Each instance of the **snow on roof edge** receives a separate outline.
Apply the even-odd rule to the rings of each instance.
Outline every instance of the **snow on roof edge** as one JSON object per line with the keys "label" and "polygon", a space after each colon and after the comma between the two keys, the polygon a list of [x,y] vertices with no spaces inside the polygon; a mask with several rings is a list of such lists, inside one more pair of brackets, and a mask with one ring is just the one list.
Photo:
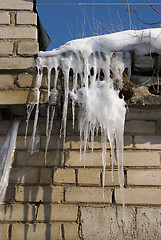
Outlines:
{"label": "snow on roof edge", "polygon": [[63,45],[56,49],[51,50],[53,51],[39,52],[38,58],[39,57],[47,57],[58,56],[64,53],[69,51],[76,52],[80,51],[80,52],[90,56],[91,53],[96,51],[101,52],[101,51],[107,54],[112,51],[117,52],[134,52],[138,55],[146,55],[150,53],[154,53],[161,54],[161,28],[150,28],[152,29],[134,30],[130,30],[103,35],[73,40],[68,42],[64,45]]}

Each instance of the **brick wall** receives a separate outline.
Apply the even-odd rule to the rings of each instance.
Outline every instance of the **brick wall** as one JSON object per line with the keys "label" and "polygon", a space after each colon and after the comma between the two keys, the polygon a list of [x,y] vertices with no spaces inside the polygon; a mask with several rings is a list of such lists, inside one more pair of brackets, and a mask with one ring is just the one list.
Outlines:
{"label": "brick wall", "polygon": [[0,96],[0,104],[25,104],[27,100],[28,92],[28,87],[31,87],[34,75],[35,75],[35,57],[38,53],[39,48],[38,44],[37,23],[37,15],[34,11],[34,6],[32,0],[4,0],[6,1],[0,0],[0,89],[2,90]]}
{"label": "brick wall", "polygon": [[[104,194],[103,198],[102,180],[103,176],[100,138],[96,136],[95,141],[94,153],[91,152],[91,146],[89,142],[85,160],[80,161],[79,144],[80,146],[78,128],[72,129],[72,120],[68,121],[67,135],[64,152],[63,148],[63,140],[59,138],[60,121],[55,120],[47,157],[47,161],[45,165],[44,154],[46,141],[45,132],[45,121],[41,118],[39,126],[41,136],[39,152],[30,155],[27,151],[30,136],[27,139],[27,147],[24,140],[25,122],[22,118],[19,130],[16,148],[13,161],[4,205],[0,205],[0,240],[32,240],[36,238],[40,240],[113,240],[156,240],[160,239],[161,233],[160,227],[161,221],[161,167],[160,163],[161,143],[161,127],[160,96],[155,96],[149,93],[147,86],[156,82],[156,77],[152,73],[158,65],[158,56],[133,57],[132,81],[135,85],[135,95],[129,102],[130,110],[126,115],[124,161],[124,183],[125,207],[123,211],[117,172],[117,161],[114,162],[114,182],[111,181],[111,168],[110,149],[108,144],[106,176]],[[5,104],[25,104],[36,72],[35,67],[35,58],[38,52],[37,19],[32,0],[0,0],[0,102],[1,106]],[[0,147],[3,143],[12,122],[0,120]],[[32,134],[32,120],[29,126],[29,135]],[[16,105],[13,110],[19,109]],[[124,215],[124,223],[122,220]]]}
{"label": "brick wall", "polygon": [[[161,167],[160,163],[161,135],[161,117],[157,119],[153,120],[149,116],[160,114],[158,110],[149,110],[149,115],[148,117],[147,110],[139,109],[131,109],[127,116],[125,131],[124,172],[124,183],[125,207],[124,212],[125,224],[122,223],[122,204],[117,172],[117,162],[114,162],[114,182],[111,181],[111,169],[110,150],[108,150],[105,186],[103,199],[102,178],[102,164],[100,144],[99,139],[96,140],[93,154],[90,148],[90,143],[86,155],[86,160],[80,161],[79,146],[79,135],[77,129],[71,131],[71,120],[68,121],[67,138],[64,153],[63,148],[62,140],[60,140],[58,149],[59,121],[55,121],[46,164],[44,160],[45,136],[45,122],[41,121],[39,127],[41,134],[40,147],[40,151],[31,155],[27,152],[27,148],[24,143],[24,138],[25,122],[22,121],[19,130],[15,155],[10,175],[10,180],[5,199],[6,205],[1,205],[0,226],[3,229],[4,239],[33,239],[37,236],[40,240],[49,239],[75,240],[80,239],[90,240],[99,239],[133,239],[142,240],[159,239],[160,235],[161,191]],[[0,132],[1,136],[0,141],[2,144],[8,127],[12,123],[5,121],[1,123]],[[140,120],[136,117],[140,110]],[[30,135],[32,130],[31,121],[29,132]],[[26,142],[29,142],[29,136]]]}

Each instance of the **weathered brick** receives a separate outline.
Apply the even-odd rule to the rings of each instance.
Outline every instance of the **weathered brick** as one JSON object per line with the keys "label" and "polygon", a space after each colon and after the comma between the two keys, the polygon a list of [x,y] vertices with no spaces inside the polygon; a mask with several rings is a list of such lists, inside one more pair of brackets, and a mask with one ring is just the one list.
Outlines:
{"label": "weathered brick", "polygon": [[[132,148],[133,146],[132,141],[132,137],[130,136],[125,136],[124,139],[124,146],[125,150],[127,148]],[[101,137],[95,137],[94,145],[94,149],[102,149]],[[92,145],[90,141],[88,144],[89,148],[92,148]],[[110,149],[110,144],[111,143],[107,142],[107,148]]]}
{"label": "weathered brick", "polygon": [[2,70],[6,69],[4,70],[15,69],[23,69],[34,68],[35,66],[35,62],[34,58],[29,57],[27,58],[19,57],[15,58],[16,57],[12,58],[0,58],[0,69]]}
{"label": "weathered brick", "polygon": [[33,26],[28,27],[28,26],[21,27],[5,26],[6,27],[2,26],[4,27],[0,27],[0,39],[37,39],[37,28]]}
{"label": "weathered brick", "polygon": [[75,223],[69,224],[70,223],[65,223],[64,226],[64,231],[65,239],[68,240],[80,240],[80,238],[78,234],[78,231],[79,225]]}
{"label": "weathered brick", "polygon": [[38,54],[39,49],[38,42],[34,42],[24,41],[23,42],[19,42],[18,45],[18,54],[23,55],[34,55]]}
{"label": "weathered brick", "polygon": [[50,235],[49,233],[50,237],[49,239],[54,240],[62,240],[62,238],[61,225],[57,223],[52,223],[51,226],[50,224],[48,229],[50,230],[47,230],[47,232],[51,230],[51,234]]}
{"label": "weathered brick", "polygon": [[11,171],[9,181],[12,184],[34,184],[38,183],[39,173],[39,169],[33,168],[27,167],[29,168],[12,168]]}
{"label": "weathered brick", "polygon": [[0,42],[0,55],[11,55],[13,52],[13,42]]}
{"label": "weathered brick", "polygon": [[[67,138],[66,136],[65,149],[80,149],[80,137],[78,136],[68,136]],[[82,146],[84,146],[84,141],[82,141]],[[88,143],[87,146],[88,148]]]}
{"label": "weathered brick", "polygon": [[27,240],[33,240],[37,239],[42,240],[46,239],[55,240],[61,240],[61,225],[57,223],[52,224],[48,223],[35,223],[33,224],[13,224],[12,227],[12,240],[18,240],[16,239],[22,240],[26,239]]}
{"label": "weathered brick", "polygon": [[155,64],[155,58],[154,58],[147,56],[137,56],[136,58],[135,56],[134,62],[134,66],[133,70],[138,73],[139,72],[146,72],[153,71],[153,67]]}
{"label": "weathered brick", "polygon": [[45,153],[41,151],[39,152],[33,153],[32,155],[29,153],[25,151],[18,151],[17,154],[17,166],[29,166],[47,166],[56,167],[61,166],[62,160],[62,154],[58,152],[48,152],[47,156],[47,160],[45,164]]}
{"label": "weathered brick", "polygon": [[104,199],[103,196],[103,189],[101,188],[95,187],[69,187],[71,188],[66,188],[65,195],[65,200],[68,202],[79,202],[104,203],[111,203],[112,201],[112,193],[110,190],[106,189],[104,189]]}
{"label": "weathered brick", "polygon": [[161,170],[128,170],[127,173],[127,184],[132,185],[152,185],[161,186]]}
{"label": "weathered brick", "polygon": [[2,200],[4,203],[9,203],[14,200],[15,193],[15,189],[13,185],[12,187],[11,185],[7,187],[6,192]]}
{"label": "weathered brick", "polygon": [[16,18],[16,23],[22,25],[37,25],[37,14],[33,12],[18,12]]}
{"label": "weathered brick", "polygon": [[155,122],[153,121],[145,121],[133,120],[129,120],[131,121],[126,121],[125,128],[125,132],[130,133],[155,133]]}
{"label": "weathered brick", "polygon": [[[85,161],[84,158],[84,153],[82,153],[82,157],[80,161],[80,152],[78,151],[70,151],[65,154],[65,164],[66,166],[70,166],[75,167],[73,166],[80,167],[87,167],[89,166],[102,167],[102,152],[100,151],[90,151],[86,152],[85,157]],[[111,165],[110,164],[110,154],[111,153],[107,152],[107,166]]]}
{"label": "weathered brick", "polygon": [[[71,149],[76,150],[80,149],[80,137],[78,136],[69,136],[67,137],[66,138],[65,148],[67,149]],[[131,148],[133,147],[132,142],[132,137],[130,136],[125,136],[124,139],[124,148]],[[101,138],[102,137],[95,137],[94,142],[94,149],[102,149]],[[89,141],[87,144],[87,149],[90,148],[91,150],[92,146],[92,143]],[[110,144],[111,143],[107,142],[107,148],[110,148]],[[82,141],[82,146],[84,146],[84,141]]]}
{"label": "weathered brick", "polygon": [[8,240],[8,236],[9,238],[8,234],[9,230],[8,232],[9,228],[9,224],[5,224],[1,223],[0,226],[1,239],[4,240]]}
{"label": "weathered brick", "polygon": [[[40,131],[41,135],[46,135],[46,120],[41,122],[41,120],[39,119],[40,121],[38,123],[37,129]],[[55,120],[54,121],[54,122],[52,130],[52,135],[54,134],[59,135],[60,131],[60,125],[61,121]],[[25,121],[21,121],[19,128],[19,132],[18,130],[19,135],[24,135],[25,133],[26,126],[26,122]],[[31,120],[29,122],[28,135],[32,135],[33,131],[33,126],[34,122],[35,121]]]}
{"label": "weathered brick", "polygon": [[[161,189],[153,188],[127,188],[123,190],[125,191],[124,192],[125,204],[142,204],[146,205],[151,204],[157,205],[155,204],[160,204],[161,194]],[[115,199],[116,203],[122,204],[121,195],[120,189],[115,189]]]}
{"label": "weathered brick", "polygon": [[46,186],[42,187],[36,186],[23,186],[25,187],[20,186],[16,188],[15,199],[17,200],[15,201],[33,202],[39,202],[40,200],[43,202],[51,203],[52,202],[61,202],[63,199],[63,193],[64,189],[61,187],[56,186],[52,187],[48,187]]}
{"label": "weathered brick", "polygon": [[19,74],[18,79],[18,83],[20,87],[31,87],[32,85],[33,80],[33,76],[31,74],[25,73],[23,74]]}
{"label": "weathered brick", "polygon": [[83,185],[100,185],[101,181],[100,180],[100,169],[79,169],[78,172],[78,184]]}
{"label": "weathered brick", "polygon": [[[62,149],[63,147],[63,138],[61,138],[58,136],[51,136],[48,148],[49,150],[51,149],[53,150],[56,149],[54,150],[58,149]],[[46,145],[46,136],[42,136],[44,137],[41,137],[41,148],[44,149],[45,149]]]}
{"label": "weathered brick", "polygon": [[42,168],[40,172],[40,184],[50,184],[52,180],[52,172],[51,168]]}
{"label": "weathered brick", "polygon": [[0,98],[0,104],[4,105],[9,104],[26,104],[27,102],[29,91],[27,90],[3,90],[5,91],[1,91]]}
{"label": "weathered brick", "polygon": [[150,111],[145,109],[132,108],[131,107],[129,112],[127,112],[126,117],[127,120],[147,120],[152,121],[157,120],[161,120],[161,112],[158,110],[153,110],[151,109]]}
{"label": "weathered brick", "polygon": [[[105,186],[118,186],[119,185],[118,172],[117,171],[113,171],[113,182],[112,179],[112,171],[106,171],[105,174]],[[102,181],[103,179],[103,173],[102,175]]]}
{"label": "weathered brick", "polygon": [[43,221],[45,219],[47,221],[76,221],[77,219],[77,210],[78,212],[77,206],[73,205],[61,204],[57,204],[53,205],[41,205],[39,211],[38,215],[38,219],[39,221]]}
{"label": "weathered brick", "polygon": [[34,208],[36,207],[29,205],[25,204],[13,204],[11,205],[0,205],[0,221],[8,221],[12,222],[17,221],[32,221],[34,220],[34,216],[33,213],[35,209]]}
{"label": "weathered brick", "polygon": [[5,0],[5,2],[2,0],[0,0],[0,9],[9,10],[33,10],[33,2],[32,0],[28,1],[18,0],[14,0],[14,2],[11,0]]}
{"label": "weathered brick", "polygon": [[136,151],[128,152],[124,151],[124,166],[135,167],[150,167],[155,166],[159,167],[160,163],[160,154],[158,152],[146,151]]}
{"label": "weathered brick", "polygon": [[124,149],[126,149],[133,148],[132,137],[130,136],[124,136]]}
{"label": "weathered brick", "polygon": [[73,121],[69,119],[67,122],[67,126],[66,130],[67,132],[67,136],[69,136],[78,135],[79,133],[78,121],[76,120],[74,124],[74,129],[73,126]]}
{"label": "weathered brick", "polygon": [[13,89],[14,87],[14,76],[10,75],[0,75],[0,89]]}
{"label": "weathered brick", "polygon": [[157,121],[156,124],[156,131],[157,133],[161,133],[161,121]]}
{"label": "weathered brick", "polygon": [[159,149],[157,150],[161,149],[161,136],[135,136],[134,139],[136,148],[141,149]]}
{"label": "weathered brick", "polygon": [[10,16],[9,12],[0,12],[0,25],[9,25],[10,23]]}
{"label": "weathered brick", "polygon": [[32,137],[30,136],[27,137],[25,141],[25,139],[24,136],[18,136],[17,138],[16,145],[16,149],[19,149],[17,150],[22,149],[20,150],[24,149],[28,149],[27,150],[30,148],[32,141]]}
{"label": "weathered brick", "polygon": [[57,169],[54,172],[54,182],[57,183],[75,183],[75,173],[74,169],[59,169],[61,168]]}

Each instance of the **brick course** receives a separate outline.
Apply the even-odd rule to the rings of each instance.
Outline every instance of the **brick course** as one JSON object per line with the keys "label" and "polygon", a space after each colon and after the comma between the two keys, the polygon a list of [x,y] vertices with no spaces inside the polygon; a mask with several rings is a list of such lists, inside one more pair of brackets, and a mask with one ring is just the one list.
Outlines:
{"label": "brick course", "polygon": [[75,171],[72,169],[58,169],[56,170],[55,170],[53,178],[55,183],[75,183]]}
{"label": "brick course", "polygon": [[66,188],[65,193],[65,200],[68,202],[74,202],[81,203],[85,202],[94,203],[111,203],[112,201],[112,193],[110,190],[106,189],[104,189],[104,198],[103,195],[103,190],[102,188],[94,187],[96,188],[90,187],[92,188],[86,187],[69,187],[71,188]]}
{"label": "brick course", "polygon": [[35,39],[36,41],[37,37],[37,28],[33,26],[15,27],[10,26],[6,27],[6,26],[4,27],[0,26],[0,39]]}
{"label": "brick course", "polygon": [[[159,205],[161,201],[161,189],[155,188],[127,188],[125,189],[124,190],[125,204],[133,204],[133,205],[137,204],[150,205],[150,204],[155,205]],[[115,197],[116,203],[122,204],[121,195],[120,189],[116,189],[115,192]]]}
{"label": "brick course", "polygon": [[14,0],[14,4],[12,0],[5,0],[5,2],[2,0],[0,0],[0,9],[4,10],[8,9],[6,10],[10,9],[8,10],[33,10],[33,1],[31,0],[31,1],[15,0]]}
{"label": "brick course", "polygon": [[46,223],[48,224],[42,223],[38,223],[36,224],[13,224],[12,227],[12,239],[15,240],[20,239],[24,239],[24,231],[26,234],[27,239],[34,240],[36,238],[40,240],[48,239],[55,240],[61,240],[61,228],[60,224],[54,223],[55,224]]}
{"label": "brick course", "polygon": [[32,12],[18,12],[16,18],[16,23],[19,25],[35,25],[36,27],[37,23],[37,14]]}
{"label": "brick course", "polygon": [[0,12],[0,25],[9,25],[10,23],[10,16],[9,12]]}
{"label": "brick course", "polygon": [[78,184],[81,185],[99,185],[101,184],[100,175],[100,169],[79,169],[78,172]]}
{"label": "brick course", "polygon": [[14,57],[12,58],[0,58],[0,69],[3,70],[20,69],[24,69],[33,68],[31,67],[35,66],[35,62],[33,58],[28,58],[18,57]]}
{"label": "brick course", "polygon": [[142,185],[149,186],[147,185],[161,186],[161,170],[128,170],[127,173],[127,184],[132,185]]}
{"label": "brick course", "polygon": [[25,41],[21,41],[23,42],[19,42],[18,45],[18,54],[23,55],[36,55],[38,52],[38,48],[39,50],[38,45],[38,43],[37,42]]}

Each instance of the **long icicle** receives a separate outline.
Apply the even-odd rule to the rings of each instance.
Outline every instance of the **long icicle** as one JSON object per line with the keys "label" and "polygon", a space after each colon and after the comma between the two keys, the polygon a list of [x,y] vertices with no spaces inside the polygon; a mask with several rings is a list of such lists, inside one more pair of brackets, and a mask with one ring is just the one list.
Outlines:
{"label": "long icicle", "polygon": [[54,118],[55,112],[55,106],[51,106],[51,115],[50,126],[48,132],[47,139],[46,140],[45,155],[45,165],[47,162],[47,154],[49,143],[52,130]]}

